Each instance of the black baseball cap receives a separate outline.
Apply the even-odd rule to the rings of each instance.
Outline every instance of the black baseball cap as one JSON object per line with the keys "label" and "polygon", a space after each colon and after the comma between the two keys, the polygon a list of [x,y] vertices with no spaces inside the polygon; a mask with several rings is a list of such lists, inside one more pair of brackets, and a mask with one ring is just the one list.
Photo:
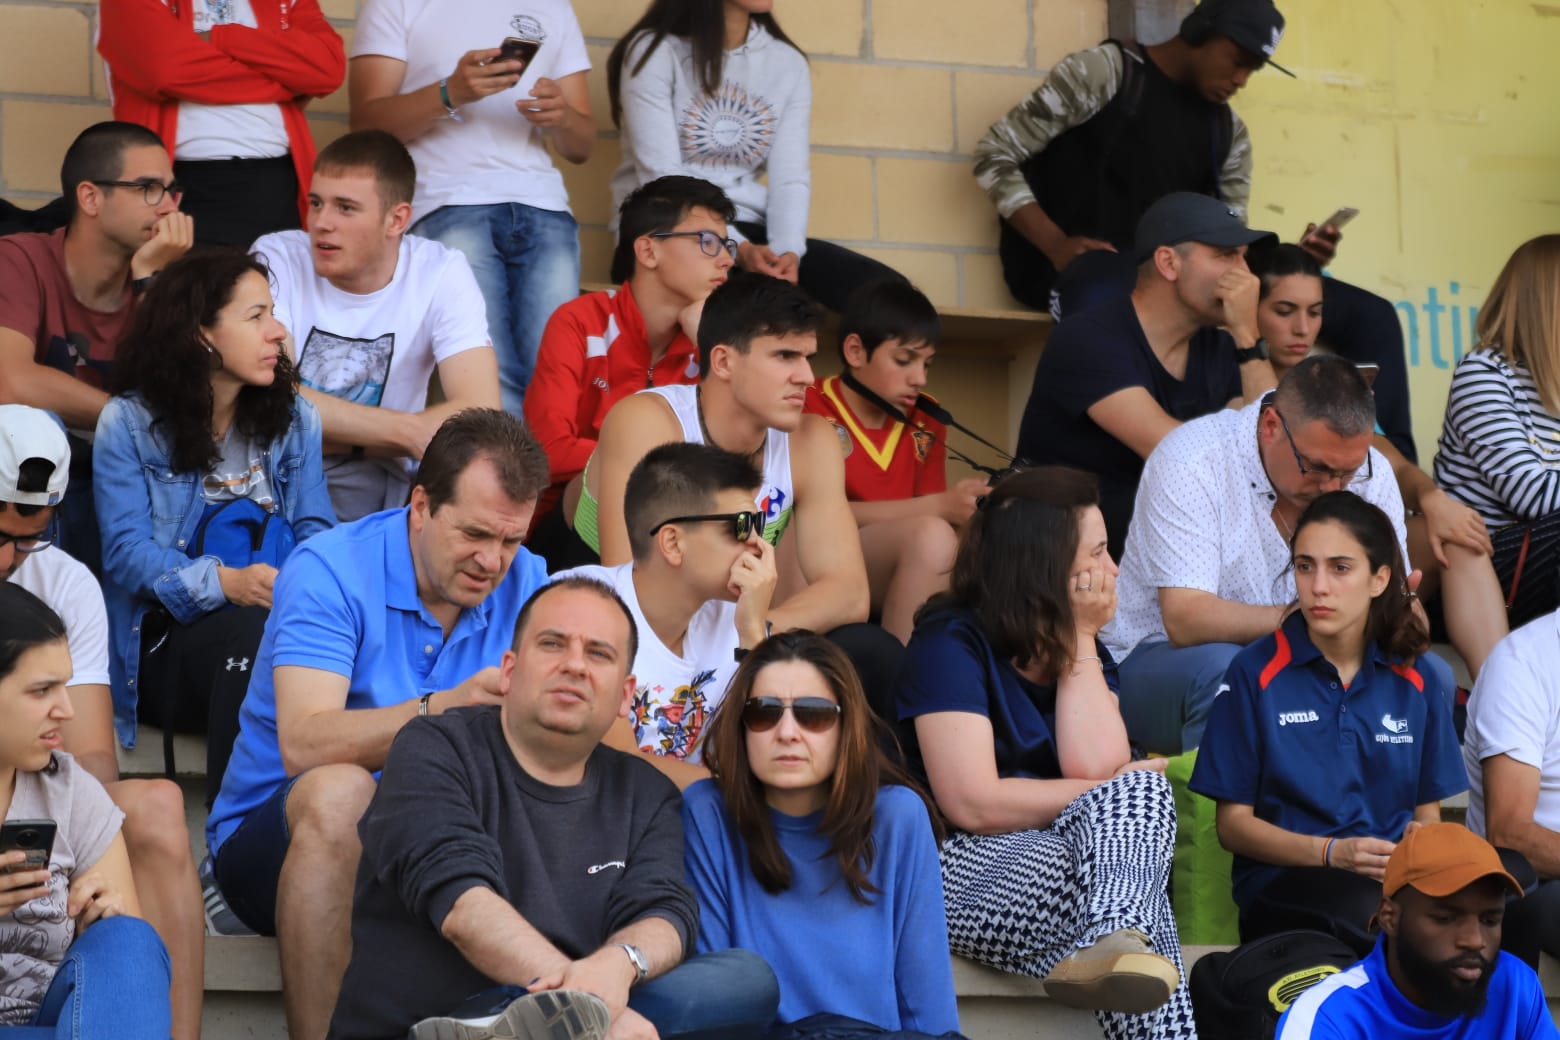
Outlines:
{"label": "black baseball cap", "polygon": [[1230,247],[1277,241],[1277,236],[1271,232],[1249,229],[1234,210],[1218,199],[1191,192],[1172,192],[1155,201],[1138,221],[1134,238],[1134,251],[1138,262],[1146,261],[1159,246],[1172,246],[1187,242]]}
{"label": "black baseball cap", "polygon": [[1229,38],[1245,51],[1265,58],[1267,65],[1293,78],[1294,73],[1273,61],[1272,56],[1282,37],[1285,25],[1284,19],[1271,0],[1204,0],[1182,21],[1182,34],[1187,35],[1188,25],[1194,26],[1193,36],[1200,35],[1194,30],[1205,26],[1208,32]]}

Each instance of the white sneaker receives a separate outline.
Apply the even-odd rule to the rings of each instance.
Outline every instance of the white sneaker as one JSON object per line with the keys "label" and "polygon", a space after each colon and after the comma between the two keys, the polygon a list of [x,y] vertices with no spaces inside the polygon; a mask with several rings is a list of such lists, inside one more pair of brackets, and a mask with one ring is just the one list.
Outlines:
{"label": "white sneaker", "polygon": [[610,1016],[605,1003],[593,994],[572,990],[551,990],[523,995],[512,1002],[497,1015],[471,1019],[429,1018],[415,1024],[410,1031],[408,1040],[603,1040],[610,1024]]}

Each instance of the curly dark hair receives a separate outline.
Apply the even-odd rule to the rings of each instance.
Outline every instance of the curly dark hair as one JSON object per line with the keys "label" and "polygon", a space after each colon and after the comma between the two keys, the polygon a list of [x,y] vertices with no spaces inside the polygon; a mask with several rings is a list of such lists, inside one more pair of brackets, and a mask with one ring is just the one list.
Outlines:
{"label": "curly dark hair", "polygon": [[[112,383],[115,394],[138,394],[169,436],[173,468],[180,472],[200,472],[214,464],[220,456],[212,428],[213,396],[210,375],[221,357],[210,350],[202,330],[216,324],[219,312],[230,302],[237,283],[248,272],[258,273],[270,281],[270,272],[261,259],[231,247],[194,251],[168,265],[137,305],[129,327],[118,345]],[[240,433],[263,445],[280,439],[290,426],[298,385],[297,372],[284,351],[277,361],[274,381],[268,386],[245,386],[238,394],[234,423]]]}

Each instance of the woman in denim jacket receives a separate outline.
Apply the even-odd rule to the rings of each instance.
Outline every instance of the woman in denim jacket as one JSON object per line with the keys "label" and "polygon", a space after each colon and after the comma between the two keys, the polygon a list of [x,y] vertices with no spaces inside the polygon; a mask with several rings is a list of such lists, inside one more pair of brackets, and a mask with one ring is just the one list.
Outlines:
{"label": "woman in denim jacket", "polygon": [[292,544],[336,523],[322,471],[320,421],[314,407],[297,395],[297,374],[284,346],[287,331],[274,317],[268,270],[256,259],[234,249],[189,256],[168,266],[142,300],[116,356],[116,395],[102,411],[95,435],[94,480],[103,545],[104,589],[111,631],[111,672],[116,726],[121,742],[133,747],[138,717],[169,732],[207,729],[209,790],[217,791],[237,732],[238,713],[268,614],[277,566]]}

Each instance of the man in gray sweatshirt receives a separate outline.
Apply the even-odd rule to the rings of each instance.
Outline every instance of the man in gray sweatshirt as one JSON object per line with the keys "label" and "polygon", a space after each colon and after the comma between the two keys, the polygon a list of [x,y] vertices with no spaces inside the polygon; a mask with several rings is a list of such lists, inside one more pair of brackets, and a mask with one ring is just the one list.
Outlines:
{"label": "man in gray sweatshirt", "polygon": [[642,760],[599,744],[615,718],[627,712],[635,685],[629,670],[638,646],[630,611],[609,586],[589,578],[568,578],[534,592],[519,614],[513,645],[500,664],[502,703],[415,719],[402,729],[391,748],[377,792],[359,827],[363,843],[352,918],[353,951],[330,1030],[335,1038],[531,1036],[586,1038],[620,1036],[761,1035],[779,1004],[777,984],[767,964],[747,951],[730,950],[683,960],[697,934],[697,905],[684,877],[680,796],[671,782]]}

